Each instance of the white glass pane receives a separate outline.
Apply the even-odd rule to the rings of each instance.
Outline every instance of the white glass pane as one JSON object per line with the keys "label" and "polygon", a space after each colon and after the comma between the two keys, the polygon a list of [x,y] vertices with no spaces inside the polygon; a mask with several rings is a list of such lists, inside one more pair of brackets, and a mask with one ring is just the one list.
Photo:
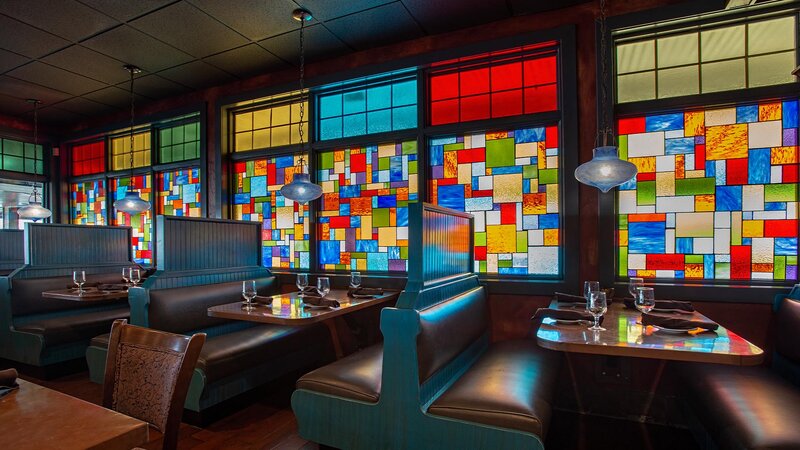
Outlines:
{"label": "white glass pane", "polygon": [[655,46],[654,41],[650,41],[636,42],[617,46],[617,73],[622,74],[626,73],[654,69],[655,67]]}
{"label": "white glass pane", "polygon": [[657,42],[657,59],[659,68],[698,63],[698,33],[690,33],[671,37],[659,38]]}
{"label": "white glass pane", "polygon": [[675,96],[699,94],[699,81],[698,66],[690,66],[686,67],[658,70],[658,98],[675,97]]}
{"label": "white glass pane", "polygon": [[729,58],[742,57],[745,55],[745,25],[740,25],[710,30],[701,32],[701,61],[712,61]]}
{"label": "white glass pane", "polygon": [[745,65],[743,59],[719,62],[702,64],[701,68],[702,78],[702,92],[704,93],[731,90],[745,88]]}
{"label": "white glass pane", "polygon": [[787,52],[768,55],[756,56],[748,59],[748,65],[749,87],[773,85],[794,82],[795,78],[791,73],[795,66],[796,61],[795,52],[792,50]]}
{"label": "white glass pane", "polygon": [[622,75],[617,78],[617,101],[620,103],[653,99],[655,98],[655,72],[645,72],[636,74]]}
{"label": "white glass pane", "polygon": [[795,48],[795,17],[784,17],[770,20],[752,23],[748,25],[748,51],[749,55],[773,52],[784,50],[791,50]]}

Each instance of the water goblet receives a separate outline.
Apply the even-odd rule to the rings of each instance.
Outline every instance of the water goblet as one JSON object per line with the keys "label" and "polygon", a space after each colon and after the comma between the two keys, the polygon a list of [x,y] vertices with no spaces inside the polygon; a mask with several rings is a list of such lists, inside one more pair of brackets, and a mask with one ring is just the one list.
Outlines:
{"label": "water goblet", "polygon": [[655,306],[654,288],[646,287],[637,287],[637,294],[635,300],[635,307],[643,313],[649,313]]}
{"label": "water goblet", "polygon": [[141,280],[141,273],[140,269],[136,268],[131,268],[130,271],[129,275],[131,283],[132,283],[133,287],[136,287],[137,285]]}
{"label": "water goblet", "polygon": [[256,296],[257,294],[254,280],[247,280],[242,282],[242,295],[245,300],[243,308],[247,311],[253,311],[252,301]]}
{"label": "water goblet", "polygon": [[592,291],[587,302],[587,310],[590,312],[594,319],[594,325],[588,329],[594,331],[604,331],[604,328],[600,327],[599,322],[600,317],[606,313],[607,309],[607,301],[605,292],[599,291]]}
{"label": "water goblet", "polygon": [[637,288],[644,286],[644,282],[643,278],[637,277],[631,277],[629,280],[628,291],[634,299],[637,297]]}
{"label": "water goblet", "polygon": [[595,292],[600,290],[600,286],[598,281],[585,281],[584,284],[584,288],[583,292],[584,298],[586,298],[588,304],[591,292]]}
{"label": "water goblet", "polygon": [[126,286],[128,286],[130,282],[130,268],[128,267],[123,267],[122,270],[122,278],[125,283]]}
{"label": "water goblet", "polygon": [[79,296],[82,296],[84,292],[82,288],[82,287],[86,280],[85,273],[85,271],[77,271],[77,270],[73,272],[73,281],[79,288]]}
{"label": "water goblet", "polygon": [[296,286],[298,287],[299,291],[299,297],[303,299],[305,290],[308,286],[308,278],[307,274],[302,273],[298,273],[297,275],[296,282]]}
{"label": "water goblet", "polygon": [[360,272],[355,271],[350,273],[350,286],[354,289],[358,289],[360,286],[362,281]]}
{"label": "water goblet", "polygon": [[328,277],[319,277],[317,280],[317,290],[321,297],[325,297],[330,291],[330,281]]}

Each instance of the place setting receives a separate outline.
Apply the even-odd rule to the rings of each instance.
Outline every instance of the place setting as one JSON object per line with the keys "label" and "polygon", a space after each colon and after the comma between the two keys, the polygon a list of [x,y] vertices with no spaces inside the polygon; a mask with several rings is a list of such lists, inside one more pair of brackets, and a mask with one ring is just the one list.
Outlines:
{"label": "place setting", "polygon": [[654,288],[643,286],[643,279],[633,277],[629,283],[629,293],[633,296],[624,300],[625,308],[638,310],[641,314],[640,319],[636,322],[645,328],[644,333],[655,331],[671,334],[687,334],[694,335],[709,332],[714,332],[719,328],[718,324],[697,314],[691,302],[670,300],[655,300]]}

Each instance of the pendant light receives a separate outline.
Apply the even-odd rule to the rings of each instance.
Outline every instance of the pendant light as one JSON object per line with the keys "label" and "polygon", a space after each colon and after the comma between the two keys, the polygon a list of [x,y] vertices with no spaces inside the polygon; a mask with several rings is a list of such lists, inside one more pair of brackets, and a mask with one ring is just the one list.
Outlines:
{"label": "pendant light", "polygon": [[[29,198],[28,204],[19,208],[17,212],[20,218],[32,220],[35,222],[48,218],[52,215],[51,211],[43,206],[41,202],[41,197],[38,191],[36,182],[34,184],[34,188]],[[38,143],[38,107],[41,102],[36,99],[28,99],[27,102],[34,104],[34,150]]]}
{"label": "pendant light", "polygon": [[[311,182],[309,174],[304,172],[304,161],[302,157],[300,160],[300,171],[293,176],[292,182],[283,186],[280,190],[281,194],[288,199],[303,204],[307,203],[320,197],[322,193],[322,188],[318,185]],[[300,108],[299,133],[300,143],[301,149],[304,145],[303,121],[304,115],[305,96],[304,89],[304,28],[305,22],[312,20],[313,17],[309,11],[301,8],[293,10],[292,15],[294,19],[300,21],[300,86],[301,97]]]}
{"label": "pendant light", "polygon": [[[130,185],[124,197],[114,202],[113,206],[115,210],[132,215],[139,214],[148,210],[152,207],[149,202],[141,198],[138,191],[130,189]],[[130,96],[131,100],[130,141],[130,168],[131,172],[130,181],[133,182],[134,156],[134,103],[135,97],[133,87],[135,74],[142,72],[139,68],[133,65],[126,65],[122,67],[130,73]]]}
{"label": "pendant light", "polygon": [[609,144],[609,135],[613,139],[613,131],[608,114],[608,91],[606,83],[608,77],[607,62],[606,21],[606,0],[600,0],[600,31],[601,37],[600,46],[601,78],[600,82],[601,94],[600,108],[601,112],[599,120],[596,144],[602,142],[602,144],[593,149],[593,160],[580,165],[575,171],[574,176],[581,183],[598,188],[604,193],[634,178],[638,171],[635,165],[627,161],[620,160],[618,156],[618,147]]}

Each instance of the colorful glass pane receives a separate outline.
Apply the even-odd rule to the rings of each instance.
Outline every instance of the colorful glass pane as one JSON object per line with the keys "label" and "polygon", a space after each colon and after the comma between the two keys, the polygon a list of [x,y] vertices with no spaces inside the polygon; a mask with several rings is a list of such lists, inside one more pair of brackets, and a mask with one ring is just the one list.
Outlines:
{"label": "colorful glass pane", "polygon": [[559,131],[557,125],[507,131],[444,137],[432,139],[429,145],[431,171],[430,194],[431,202],[445,207],[472,213],[475,218],[475,271],[479,273],[494,273],[506,275],[531,275],[556,276],[561,273],[560,192],[559,182],[560,174]]}
{"label": "colorful glass pane", "polygon": [[[153,263],[153,248],[152,235],[153,231],[152,209],[140,214],[130,215],[116,210],[114,224],[116,225],[132,227],[133,234],[132,238],[133,256],[135,262],[146,265]],[[150,175],[138,175],[131,177],[111,178],[111,189],[114,201],[124,198],[129,189],[138,191],[141,198],[147,201],[151,201],[152,191],[152,180]]]}
{"label": "colorful glass pane", "polygon": [[158,173],[158,194],[157,213],[164,215],[195,217],[201,217],[202,215],[200,191],[201,187],[200,180],[200,172],[199,168],[192,168],[188,169],[183,169],[167,172]]}
{"label": "colorful glass pane", "polygon": [[200,137],[199,132],[199,122],[192,122],[159,130],[159,163],[170,163],[199,158]]}
{"label": "colorful glass pane", "polygon": [[253,221],[262,223],[263,265],[271,268],[306,269],[310,268],[309,234],[309,207],[287,199],[280,194],[280,188],[293,180],[294,174],[300,170],[300,157],[307,159],[307,155],[273,157],[250,161],[234,163],[232,214],[234,219]]}
{"label": "colorful glass pane", "polygon": [[416,141],[345,148],[319,154],[318,179],[323,191],[318,221],[319,258],[320,269],[326,270],[406,271],[408,256],[408,204],[418,200],[418,166]]}
{"label": "colorful glass pane", "polygon": [[270,104],[259,109],[236,112],[233,115],[233,149],[237,152],[269,148],[300,143],[299,125],[301,108],[306,111],[303,121],[304,129],[308,131],[308,101],[289,101],[284,103]]}
{"label": "colorful glass pane", "polygon": [[620,187],[618,194],[619,209],[617,243],[619,250],[618,276],[629,277],[728,280],[798,280],[798,100],[746,104],[720,109],[692,109],[680,113],[658,114],[620,119],[618,123],[620,155],[638,166],[639,172],[636,179]]}
{"label": "colorful glass pane", "polygon": [[25,142],[9,139],[0,139],[0,163],[2,163],[2,170],[41,175],[44,173],[43,168],[43,149],[42,145],[34,145],[33,143]]}
{"label": "colorful glass pane", "polygon": [[73,146],[71,154],[72,160],[72,176],[78,176],[105,172],[105,141],[100,141]]}
{"label": "colorful glass pane", "polygon": [[[123,135],[111,139],[112,170],[131,169],[131,135]],[[133,147],[132,151],[133,157],[133,167],[143,167],[151,165],[151,135],[150,131],[133,134]]]}
{"label": "colorful glass pane", "polygon": [[107,202],[105,180],[95,180],[70,184],[70,201],[71,223],[85,225],[105,225],[107,218],[106,206]]}

